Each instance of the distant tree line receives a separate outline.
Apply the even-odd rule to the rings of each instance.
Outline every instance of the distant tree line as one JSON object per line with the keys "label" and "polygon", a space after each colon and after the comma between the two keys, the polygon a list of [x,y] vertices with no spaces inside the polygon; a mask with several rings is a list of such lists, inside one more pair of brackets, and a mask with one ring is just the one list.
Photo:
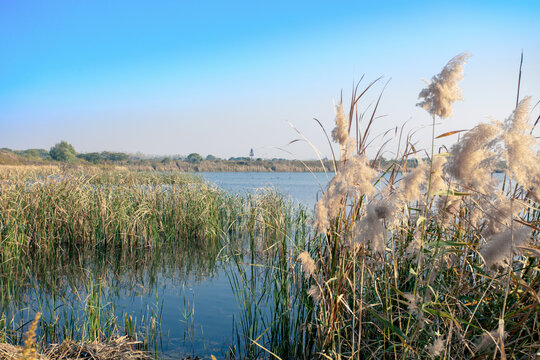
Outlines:
{"label": "distant tree line", "polygon": [[[121,152],[104,151],[100,152],[78,153],[72,145],[65,141],[60,141],[48,150],[42,149],[13,150],[5,148],[0,151],[13,153],[23,158],[30,162],[39,163],[54,161],[70,163],[113,164],[141,168],[151,168],[158,170],[203,171],[238,171],[242,169],[252,169],[248,171],[258,171],[262,170],[273,171],[305,171],[307,166],[311,168],[318,168],[322,166],[328,170],[333,171],[333,162],[327,159],[319,160],[302,161],[279,158],[267,159],[248,157],[231,157],[227,159],[223,159],[210,154],[204,157],[197,153],[191,153],[186,156],[177,155],[167,156],[155,156],[140,154],[129,154]],[[379,157],[374,163],[375,167],[381,170],[387,169],[395,165],[395,160]],[[414,168],[418,165],[418,158],[407,159],[407,164],[399,164],[400,169],[404,166],[402,170]],[[501,162],[498,167],[499,171],[505,168],[505,163]],[[15,160],[8,160],[16,163],[21,161]],[[0,163],[7,161],[0,158]],[[430,159],[421,159],[428,162]],[[254,154],[250,150],[250,155]]]}
{"label": "distant tree line", "polygon": [[100,153],[98,152],[85,153],[77,154],[77,158],[82,159],[94,164],[100,164],[110,162],[120,162],[128,160],[130,157],[128,154],[120,152],[114,152],[104,151]]}

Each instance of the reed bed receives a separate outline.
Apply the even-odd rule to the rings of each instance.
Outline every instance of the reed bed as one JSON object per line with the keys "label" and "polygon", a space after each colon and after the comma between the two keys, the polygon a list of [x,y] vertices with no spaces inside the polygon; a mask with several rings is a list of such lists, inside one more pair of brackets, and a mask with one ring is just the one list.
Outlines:
{"label": "reed bed", "polygon": [[[538,195],[540,187],[540,158],[537,152],[538,141],[532,134],[534,124],[529,120],[530,98],[521,99],[507,120],[479,125],[464,133],[452,148],[435,152],[435,119],[445,120],[452,113],[452,103],[462,98],[458,84],[468,54],[461,54],[450,61],[420,94],[420,105],[433,117],[432,150],[417,151],[410,137],[403,139],[394,163],[381,172],[373,170],[378,159],[366,159],[370,127],[375,115],[362,127],[362,114],[356,112],[360,98],[372,85],[361,91],[355,88],[347,115],[340,103],[336,107],[336,125],[331,138],[340,145],[336,174],[316,205],[314,223],[316,231],[307,241],[291,237],[285,232],[262,251],[269,262],[258,261],[253,254],[248,262],[254,263],[232,282],[246,314],[238,327],[238,337],[245,341],[232,347],[232,358],[329,359],[531,359],[540,357],[540,268],[539,257],[540,205]],[[500,182],[491,175],[502,161],[506,166],[504,181]],[[405,169],[410,159],[419,161],[416,169]]]}
{"label": "reed bed", "polygon": [[46,176],[21,174],[10,175],[14,178],[7,181],[5,175],[1,187],[0,210],[3,214],[0,224],[0,235],[2,239],[4,259],[26,255],[29,251],[38,252],[50,252],[74,245],[81,247],[97,247],[118,246],[124,248],[153,247],[174,239],[197,239],[201,242],[218,239],[222,230],[235,219],[235,200],[201,181],[187,182],[185,175],[182,180],[166,175],[155,177],[137,174],[104,174],[96,175],[60,174]]}

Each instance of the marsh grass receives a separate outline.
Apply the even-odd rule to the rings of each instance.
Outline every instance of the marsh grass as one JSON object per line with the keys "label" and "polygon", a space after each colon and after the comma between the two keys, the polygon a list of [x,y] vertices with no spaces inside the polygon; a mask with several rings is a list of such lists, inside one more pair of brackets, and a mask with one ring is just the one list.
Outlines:
{"label": "marsh grass", "polygon": [[2,310],[0,321],[0,336],[4,342],[16,344],[20,343],[34,313],[38,311],[44,314],[39,323],[39,341],[43,343],[60,342],[66,340],[103,341],[126,333],[146,346],[156,348],[161,336],[160,327],[162,303],[156,297],[156,304],[135,317],[117,313],[115,306],[119,287],[135,289],[145,278],[149,289],[157,283],[157,276],[187,277],[193,273],[210,274],[217,268],[216,257],[222,247],[221,239],[226,233],[234,240],[236,229],[243,229],[248,224],[239,216],[245,203],[241,198],[230,196],[202,182],[199,178],[182,174],[164,174],[134,173],[121,170],[114,172],[98,172],[94,169],[64,169],[44,167],[2,167],[0,171],[0,240],[0,303]]}
{"label": "marsh grass", "polygon": [[[275,257],[278,250],[283,252],[284,240],[290,236],[305,241],[307,232],[307,215],[304,209],[294,209],[291,203],[275,191],[262,191],[255,195],[237,196],[230,195],[204,183],[198,178],[181,174],[132,173],[121,170],[106,173],[100,170],[75,168],[3,167],[0,171],[1,210],[0,233],[2,241],[0,271],[1,303],[0,334],[4,343],[20,344],[34,314],[38,311],[42,313],[38,328],[38,342],[43,345],[70,341],[101,342],[124,335],[136,342],[137,346],[158,353],[161,336],[162,300],[157,297],[155,303],[139,314],[118,313],[116,303],[125,288],[129,291],[148,291],[157,285],[158,277],[171,277],[179,287],[187,277],[211,276],[223,261],[238,261],[238,270],[249,267],[239,262],[250,254],[259,258]],[[186,330],[187,342],[193,334],[195,308],[186,309]],[[265,284],[271,284],[269,275]],[[275,250],[266,251],[269,245]]]}
{"label": "marsh grass", "polygon": [[249,197],[249,222],[257,226],[250,226],[254,231],[249,232],[243,239],[244,246],[233,252],[229,259],[232,264],[228,272],[229,279],[240,310],[240,315],[234,319],[233,330],[233,341],[228,355],[232,358],[248,358],[253,359],[267,357],[269,353],[278,356],[296,353],[304,348],[304,341],[300,341],[302,336],[301,328],[307,315],[300,304],[298,289],[302,284],[294,265],[294,255],[299,249],[309,247],[307,240],[310,229],[306,209],[301,206],[293,204],[277,193],[267,192]]}

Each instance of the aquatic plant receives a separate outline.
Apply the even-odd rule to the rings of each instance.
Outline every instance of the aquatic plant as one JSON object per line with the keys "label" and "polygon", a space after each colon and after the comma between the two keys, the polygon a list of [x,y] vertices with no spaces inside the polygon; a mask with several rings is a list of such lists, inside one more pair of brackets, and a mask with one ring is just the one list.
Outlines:
{"label": "aquatic plant", "polygon": [[[532,125],[528,122],[529,100],[524,98],[507,121],[478,125],[463,135],[448,152],[435,153],[435,117],[446,118],[452,114],[452,103],[463,98],[457,82],[463,78],[463,66],[469,54],[461,54],[451,60],[420,94],[420,104],[433,118],[432,148],[428,158],[417,160],[417,168],[407,169],[406,165],[419,153],[408,136],[398,154],[403,154],[381,172],[372,169],[377,160],[368,161],[365,157],[371,120],[351,138],[351,120],[359,130],[361,117],[356,114],[359,97],[353,93],[349,115],[344,115],[342,103],[336,105],[336,127],[332,132],[332,139],[340,145],[340,159],[336,159],[337,172],[315,206],[314,231],[306,242],[285,240],[279,245],[268,245],[268,251],[282,245],[287,249],[264,263],[252,257],[249,270],[241,267],[242,275],[252,270],[251,281],[235,282],[236,292],[247,294],[242,299],[242,307],[249,310],[249,320],[239,331],[251,349],[236,347],[233,358],[353,359],[408,358],[535,358],[540,350],[540,297],[539,243],[540,205],[534,193],[539,187],[540,159],[534,148],[539,142],[531,135]],[[286,327],[295,334],[286,338],[266,336],[273,329]],[[506,163],[506,178],[500,183],[492,174],[497,164]],[[263,279],[267,273],[273,274],[271,281],[253,285],[253,279]],[[272,303],[273,318],[267,315],[263,301]],[[275,290],[280,296],[268,295],[273,283],[279,285]]]}
{"label": "aquatic plant", "polygon": [[[464,135],[448,154],[433,154],[400,180],[390,181],[382,175],[373,176],[354,165],[359,174],[348,181],[351,186],[364,181],[386,183],[375,192],[368,186],[355,195],[342,186],[337,191],[330,185],[317,208],[333,201],[340,207],[332,212],[316,212],[319,231],[323,228],[321,246],[316,257],[318,270],[312,277],[317,289],[316,320],[310,324],[315,330],[314,352],[330,358],[439,357],[466,358],[486,353],[474,344],[476,340],[494,329],[499,329],[492,354],[533,357],[539,349],[539,317],[540,302],[536,292],[540,285],[537,255],[540,205],[526,196],[528,190],[538,188],[540,157],[532,151],[537,142],[530,134],[532,126],[528,121],[528,98],[524,98],[506,123],[480,124]],[[451,60],[420,94],[420,103],[432,116],[447,117],[452,113],[452,103],[462,97],[456,81],[461,80],[463,64],[469,55],[461,54]],[[507,160],[507,181],[517,181],[503,188],[492,176],[496,162]],[[335,176],[342,178],[353,155],[349,154]],[[442,216],[449,211],[451,215],[449,222]]]}

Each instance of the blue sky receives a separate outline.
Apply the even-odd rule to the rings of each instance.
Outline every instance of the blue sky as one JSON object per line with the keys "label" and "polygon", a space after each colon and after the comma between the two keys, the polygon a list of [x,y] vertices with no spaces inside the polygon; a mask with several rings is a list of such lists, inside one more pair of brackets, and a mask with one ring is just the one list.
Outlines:
{"label": "blue sky", "polygon": [[[221,156],[246,156],[252,147],[260,157],[314,158],[315,154],[305,142],[282,147],[297,136],[287,123],[291,122],[326,155],[330,153],[323,134],[312,118],[317,117],[329,131],[333,125],[333,101],[339,100],[341,90],[348,99],[352,83],[364,74],[369,81],[383,75],[385,81],[391,79],[385,91],[373,136],[407,121],[407,128],[416,132],[421,147],[429,143],[429,116],[415,105],[423,82],[438,72],[451,57],[465,50],[474,54],[466,66],[466,77],[462,84],[465,101],[456,105],[454,117],[437,126],[437,132],[468,128],[490,116],[503,121],[514,107],[520,51],[525,53],[521,94],[531,95],[535,103],[540,95],[540,34],[537,21],[540,16],[539,1],[502,2],[492,1],[413,2],[397,1],[225,2],[203,1],[2,1],[0,5],[0,146],[18,149],[50,147],[62,139],[72,143],[79,152],[110,150],[154,154],[187,154],[191,152]],[[383,81],[361,103],[362,108],[369,107],[382,89]]]}

